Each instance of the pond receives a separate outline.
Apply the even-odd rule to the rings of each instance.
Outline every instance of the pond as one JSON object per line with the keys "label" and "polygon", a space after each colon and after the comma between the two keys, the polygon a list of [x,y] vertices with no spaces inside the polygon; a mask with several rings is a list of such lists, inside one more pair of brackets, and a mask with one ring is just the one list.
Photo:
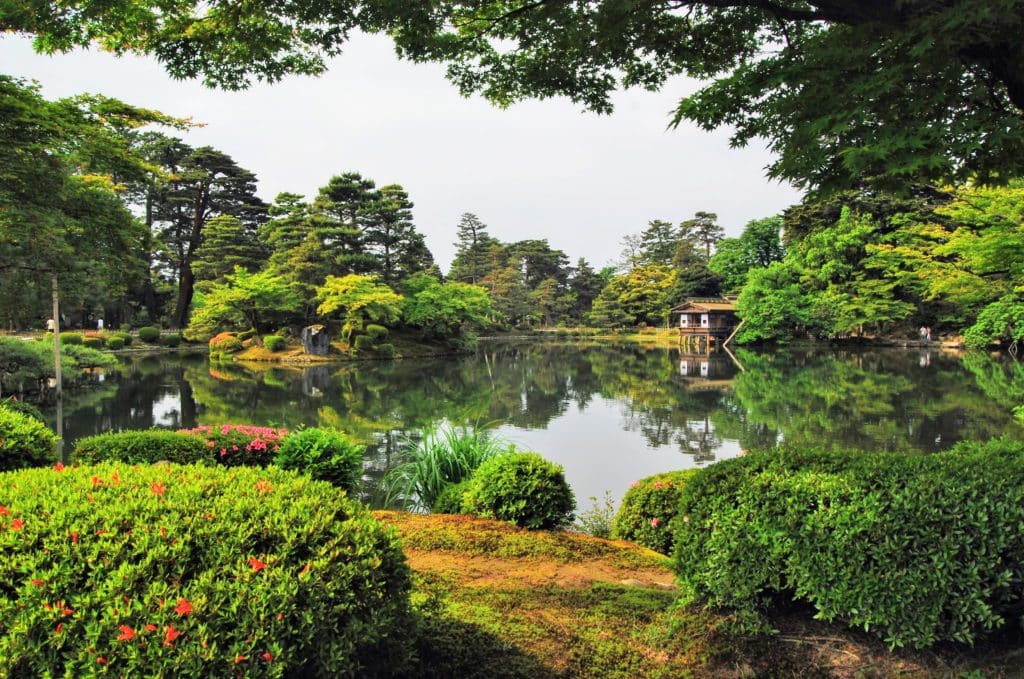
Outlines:
{"label": "pond", "polygon": [[373,503],[376,480],[397,463],[419,428],[443,419],[457,424],[490,425],[498,435],[564,465],[582,510],[609,491],[617,503],[632,481],[658,472],[704,465],[780,442],[823,448],[928,453],[945,449],[960,440],[1024,435],[1024,428],[1014,420],[1011,409],[1024,403],[1024,366],[981,353],[960,355],[932,350],[833,350],[817,347],[767,351],[735,350],[735,358],[723,353],[709,357],[632,344],[482,341],[476,354],[460,357],[351,363],[302,369],[208,362],[205,356],[168,355],[127,358],[92,389],[66,395],[63,418],[67,450],[81,437],[112,430],[239,423],[293,427],[301,425],[339,427],[367,443],[367,499]]}

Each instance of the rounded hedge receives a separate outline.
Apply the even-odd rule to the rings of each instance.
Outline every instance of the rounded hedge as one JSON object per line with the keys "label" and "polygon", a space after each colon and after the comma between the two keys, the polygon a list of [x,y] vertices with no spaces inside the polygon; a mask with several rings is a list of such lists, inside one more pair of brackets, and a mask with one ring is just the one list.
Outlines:
{"label": "rounded hedge", "polygon": [[266,335],[263,339],[264,348],[271,352],[278,352],[283,350],[286,345],[286,341],[282,336],[276,335]]}
{"label": "rounded hedge", "polygon": [[33,404],[23,400],[19,400],[13,396],[0,400],[0,408],[3,408],[26,415],[40,422],[45,424],[45,419],[40,409]]}
{"label": "rounded hedge", "polygon": [[380,356],[386,358],[390,358],[394,357],[395,353],[395,347],[390,343],[382,343],[377,347],[377,351]]}
{"label": "rounded hedge", "polygon": [[119,350],[125,347],[125,342],[123,338],[119,336],[111,336],[106,339],[106,348],[112,350]]}
{"label": "rounded hedge", "polygon": [[57,436],[42,422],[30,413],[21,412],[7,407],[0,407],[0,471],[10,470],[48,465],[56,462],[55,446],[58,440]]}
{"label": "rounded hedge", "polygon": [[232,333],[219,333],[209,340],[209,349],[211,353],[231,353],[240,351],[243,348],[242,341]]}
{"label": "rounded hedge", "polygon": [[283,469],[294,470],[310,475],[313,479],[325,481],[349,491],[357,487],[362,477],[365,446],[359,445],[340,432],[332,429],[309,428],[288,434],[282,439],[273,463]]}
{"label": "rounded hedge", "polygon": [[120,332],[114,336],[122,339],[124,343],[124,346],[129,346],[132,344],[133,338],[131,334],[127,332]]}
{"label": "rounded hedge", "polygon": [[0,474],[0,582],[5,583],[0,600],[0,674],[7,676],[252,676],[368,677],[398,674],[409,665],[408,643],[410,574],[397,539],[362,507],[328,484],[276,469],[230,469],[168,465],[138,467],[109,463],[75,468],[28,470]]}
{"label": "rounded hedge", "polygon": [[83,334],[76,332],[61,332],[59,336],[59,341],[61,345],[81,345],[84,340]]}
{"label": "rounded hedge", "polygon": [[624,496],[613,525],[612,535],[614,539],[628,540],[664,554],[671,554],[674,543],[672,523],[678,512],[680,495],[686,483],[699,469],[687,469],[655,475],[633,483]]}
{"label": "rounded hedge", "polygon": [[162,336],[161,341],[162,344],[169,347],[176,347],[180,345],[182,340],[180,333],[167,333]]}
{"label": "rounded hedge", "polygon": [[158,328],[151,326],[143,326],[138,329],[138,336],[141,341],[152,344],[160,342],[160,331]]}
{"label": "rounded hedge", "polygon": [[185,464],[214,459],[210,449],[206,442],[195,436],[161,429],[142,430],[102,434],[84,438],[78,441],[72,454],[72,460],[88,463],[107,461],[117,461],[129,463],[149,463],[163,461]]}
{"label": "rounded hedge", "polygon": [[104,339],[100,337],[85,337],[81,343],[86,347],[96,349],[103,349],[105,345]]}
{"label": "rounded hedge", "polygon": [[354,340],[354,347],[357,353],[358,352],[369,350],[373,348],[374,342],[368,335],[357,335]]}
{"label": "rounded hedge", "polygon": [[673,565],[679,576],[683,601],[733,607],[745,614],[758,614],[780,593],[812,604],[824,620],[840,619],[872,631],[893,646],[925,647],[946,640],[970,643],[991,630],[1018,623],[1024,600],[1024,465],[1024,441],[995,440],[986,444],[962,444],[950,451],[926,456],[777,450],[719,462],[692,478],[682,492]]}
{"label": "rounded hedge", "polygon": [[535,453],[524,452],[503,454],[483,462],[473,474],[463,502],[464,511],[482,517],[504,520],[529,529],[552,529],[567,526],[572,522],[575,499],[572,491],[565,479],[563,468]]}
{"label": "rounded hedge", "polygon": [[441,491],[431,508],[431,512],[437,514],[459,514],[464,513],[464,496],[468,489],[471,482],[471,478],[455,483],[449,484]]}
{"label": "rounded hedge", "polygon": [[368,324],[365,328],[365,333],[375,345],[380,342],[388,336],[388,329],[384,326],[377,324]]}

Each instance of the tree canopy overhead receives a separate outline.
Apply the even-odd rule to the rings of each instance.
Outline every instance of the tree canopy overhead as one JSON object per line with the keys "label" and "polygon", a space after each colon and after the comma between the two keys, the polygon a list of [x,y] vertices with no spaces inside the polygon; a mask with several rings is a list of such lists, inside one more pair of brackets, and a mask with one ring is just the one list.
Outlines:
{"label": "tree canopy overhead", "polygon": [[673,121],[691,120],[708,129],[731,125],[736,146],[763,136],[777,155],[768,173],[810,189],[846,188],[866,178],[879,186],[902,187],[910,181],[1001,180],[1024,171],[1024,0],[873,0],[867,3],[832,0],[442,0],[427,3],[386,0],[297,0],[249,3],[172,0],[71,0],[57,4],[32,0],[0,15],[0,30],[34,34],[38,50],[59,51],[95,42],[116,53],[153,53],[175,77],[202,77],[208,84],[228,88],[245,87],[253,77],[274,81],[289,73],[316,73],[325,69],[325,58],[338,53],[352,30],[389,34],[405,59],[448,63],[450,78],[464,94],[479,93],[501,106],[523,99],[565,96],[593,111],[610,112],[613,92],[624,87],[662,88],[673,75],[686,74],[706,84],[680,101]]}

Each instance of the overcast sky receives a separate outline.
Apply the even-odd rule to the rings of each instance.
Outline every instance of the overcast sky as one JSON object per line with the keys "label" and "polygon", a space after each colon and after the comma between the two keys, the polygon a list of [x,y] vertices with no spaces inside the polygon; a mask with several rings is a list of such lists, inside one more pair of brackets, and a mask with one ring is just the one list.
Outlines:
{"label": "overcast sky", "polygon": [[343,55],[331,62],[329,71],[319,78],[297,77],[235,93],[207,89],[197,82],[171,80],[154,60],[116,57],[90,50],[50,58],[35,54],[26,38],[0,37],[0,73],[39,80],[48,99],[86,92],[100,93],[205,124],[183,136],[191,145],[212,145],[258,175],[260,196],[269,202],[281,190],[311,195],[333,175],[355,169],[380,184],[403,184],[415,204],[414,217],[436,259],[446,271],[454,252],[455,229],[461,213],[473,212],[503,241],[546,238],[572,258],[586,257],[596,268],[618,260],[622,236],[641,231],[652,218],[678,222],[701,210],[717,213],[728,235],[737,235],[748,220],[775,214],[800,199],[796,189],[764,178],[769,154],[761,148],[729,149],[727,131],[705,132],[687,124],[667,131],[668,116],[680,96],[694,89],[692,82],[677,78],[659,93],[633,91],[616,96],[616,110],[610,117],[586,113],[566,100],[530,101],[502,111],[477,98],[463,99],[443,75],[443,67],[398,61],[388,38],[356,35]]}

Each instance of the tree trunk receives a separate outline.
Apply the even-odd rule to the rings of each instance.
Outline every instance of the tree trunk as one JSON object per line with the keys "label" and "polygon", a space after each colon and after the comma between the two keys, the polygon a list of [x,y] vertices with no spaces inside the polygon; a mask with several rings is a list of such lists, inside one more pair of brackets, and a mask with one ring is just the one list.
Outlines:
{"label": "tree trunk", "polygon": [[207,199],[207,189],[205,186],[197,190],[194,200],[191,231],[188,243],[184,249],[184,255],[180,264],[178,298],[171,326],[176,329],[182,329],[187,325],[190,305],[193,297],[195,280],[191,265],[191,261],[195,252],[200,245],[205,215]]}

